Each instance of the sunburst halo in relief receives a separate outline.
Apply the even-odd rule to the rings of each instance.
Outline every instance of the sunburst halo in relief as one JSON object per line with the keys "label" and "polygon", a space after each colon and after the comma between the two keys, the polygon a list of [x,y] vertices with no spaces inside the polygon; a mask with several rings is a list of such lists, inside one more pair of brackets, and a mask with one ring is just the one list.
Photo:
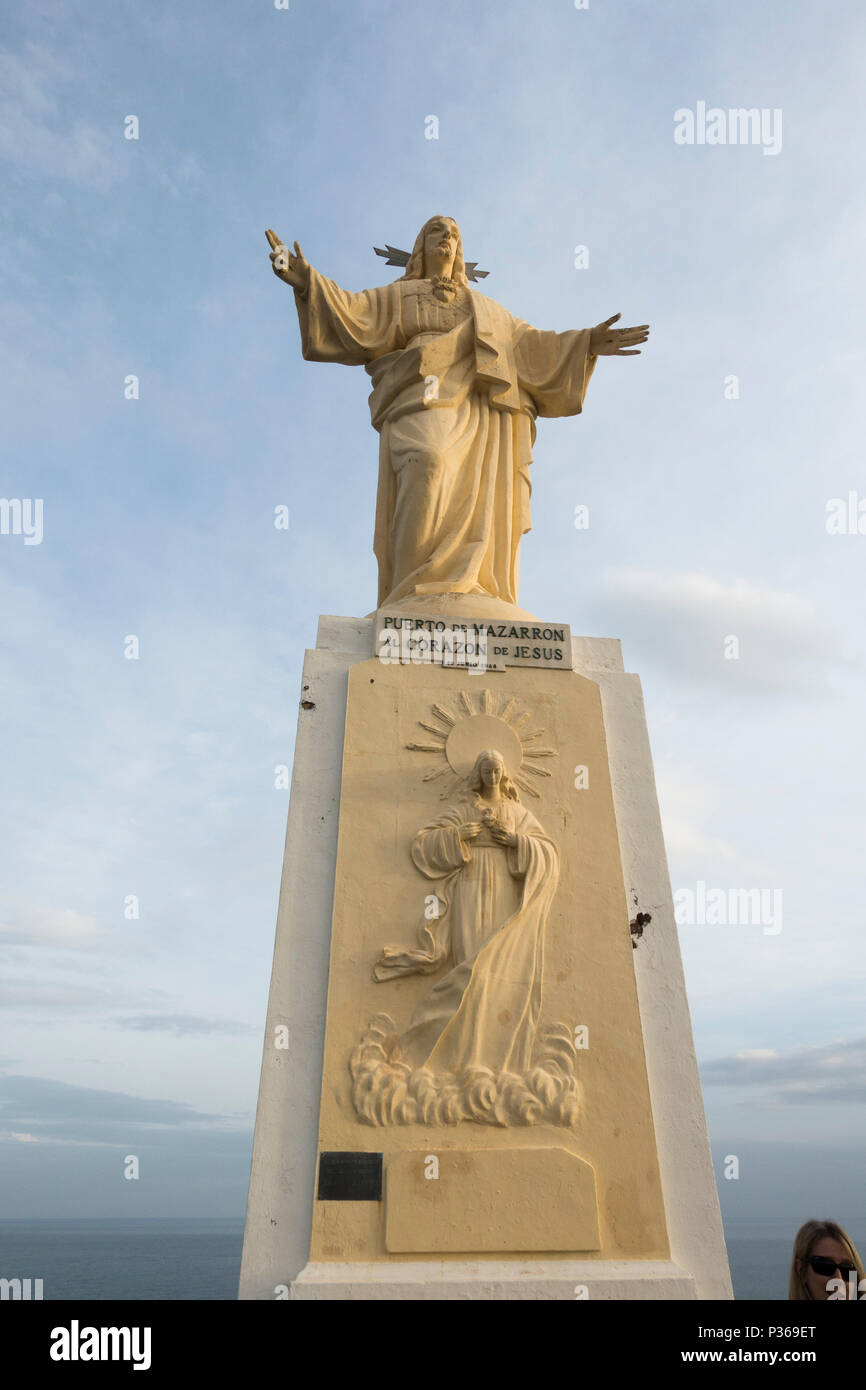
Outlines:
{"label": "sunburst halo in relief", "polygon": [[459,691],[456,711],[443,703],[433,703],[431,717],[417,721],[428,737],[424,742],[410,742],[405,745],[411,751],[439,755],[439,761],[425,770],[422,780],[431,781],[450,774],[449,786],[455,777],[463,777],[471,771],[478,753],[488,748],[497,748],[504,758],[509,776],[524,793],[537,799],[541,794],[531,779],[551,777],[551,772],[541,764],[543,760],[557,755],[556,750],[538,742],[546,732],[543,728],[529,729],[534,717],[528,710],[521,710],[517,697],[496,695],[487,688],[479,692]]}

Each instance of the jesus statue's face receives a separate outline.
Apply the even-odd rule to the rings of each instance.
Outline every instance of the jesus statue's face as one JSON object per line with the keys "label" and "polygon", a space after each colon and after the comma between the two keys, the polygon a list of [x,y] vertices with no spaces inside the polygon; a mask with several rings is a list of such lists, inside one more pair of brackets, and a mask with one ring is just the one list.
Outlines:
{"label": "jesus statue's face", "polygon": [[453,271],[458,242],[458,228],[452,219],[436,217],[427,228],[424,240],[425,277],[430,278],[437,276],[450,277]]}

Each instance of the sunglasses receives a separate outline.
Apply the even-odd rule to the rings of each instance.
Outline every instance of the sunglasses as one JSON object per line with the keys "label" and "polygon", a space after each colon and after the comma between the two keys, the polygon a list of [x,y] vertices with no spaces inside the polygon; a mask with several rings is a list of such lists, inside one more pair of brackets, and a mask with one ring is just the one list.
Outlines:
{"label": "sunglasses", "polygon": [[857,1270],[857,1266],[846,1261],[838,1262],[827,1256],[809,1256],[807,1262],[815,1273],[822,1276],[832,1276],[838,1270],[842,1277],[846,1278]]}

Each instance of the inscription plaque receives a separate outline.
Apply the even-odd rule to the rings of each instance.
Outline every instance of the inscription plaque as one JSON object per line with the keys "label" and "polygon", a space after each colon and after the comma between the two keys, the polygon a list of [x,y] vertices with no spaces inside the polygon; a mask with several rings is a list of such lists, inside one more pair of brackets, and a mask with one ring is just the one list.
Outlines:
{"label": "inscription plaque", "polygon": [[383,1155],[379,1153],[343,1151],[322,1152],[319,1163],[318,1200],[341,1201],[382,1201],[382,1175]]}

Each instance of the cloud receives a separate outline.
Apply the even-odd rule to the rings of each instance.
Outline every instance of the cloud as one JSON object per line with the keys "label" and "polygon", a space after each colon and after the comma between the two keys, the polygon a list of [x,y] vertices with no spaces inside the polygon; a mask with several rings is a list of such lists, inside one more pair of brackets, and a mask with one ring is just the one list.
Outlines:
{"label": "cloud", "polygon": [[227,1019],[198,1017],[193,1015],[173,1014],[144,1014],[115,1019],[116,1024],[123,1028],[140,1031],[166,1032],[178,1036],[219,1034],[226,1035],[236,1035],[253,1031],[250,1025]]}
{"label": "cloud", "polygon": [[800,1047],[783,1054],[770,1049],[746,1050],[705,1063],[701,1068],[702,1082],[707,1085],[732,1086],[763,1089],[767,1099],[778,1105],[822,1103],[861,1104],[866,1100],[866,1036],[848,1041],[815,1047]]}
{"label": "cloud", "polygon": [[70,95],[81,81],[80,74],[71,63],[37,43],[28,43],[19,55],[6,51],[0,53],[0,154],[30,174],[105,190],[122,174],[120,129],[111,132],[79,117],[70,118]]}
{"label": "cloud", "polygon": [[[726,584],[705,573],[665,573],[624,567],[606,571],[604,589],[597,601],[606,620],[617,630],[628,629],[630,646],[642,649],[680,674],[703,684],[775,692],[783,690],[813,693],[824,685],[824,670],[843,661],[840,638],[822,618],[815,601],[797,594],[741,580]],[[726,655],[726,651],[739,650],[736,658]]]}
{"label": "cloud", "polygon": [[79,1086],[43,1077],[0,1075],[0,1121],[14,1128],[15,1133],[27,1133],[40,1141],[46,1138],[76,1139],[89,1142],[114,1137],[122,1125],[125,1137],[131,1137],[133,1129],[145,1134],[151,1126],[181,1127],[220,1124],[226,1122],[226,1117],[199,1111],[185,1102],[141,1097],[126,1093]]}
{"label": "cloud", "polygon": [[16,946],[42,946],[47,945],[75,950],[90,949],[100,944],[104,934],[95,918],[87,916],[70,909],[45,909],[23,908],[12,914],[12,920],[0,921],[0,944]]}
{"label": "cloud", "polygon": [[683,765],[658,761],[655,771],[665,842],[669,856],[690,856],[700,860],[715,859],[733,865],[758,878],[771,876],[766,868],[725,839],[713,834],[707,823],[723,804],[723,798],[704,780],[698,778]]}
{"label": "cloud", "polygon": [[[248,1186],[253,1135],[250,1124],[240,1128],[193,1126],[157,1128],[132,1133],[126,1130],[104,1139],[83,1136],[81,1140],[43,1136],[38,1143],[16,1141],[0,1130],[0,1162],[4,1178],[0,1191],[0,1218],[59,1218],[202,1217],[227,1216],[234,1219],[238,1236],[238,1255]],[[123,1181],[124,1161],[130,1152],[140,1159],[142,1181]],[[53,1297],[62,1296],[55,1287]]]}
{"label": "cloud", "polygon": [[127,1141],[117,1141],[113,1143],[108,1143],[104,1141],[67,1138],[46,1135],[38,1136],[32,1134],[12,1131],[0,1131],[0,1141],[5,1139],[13,1143],[54,1147],[58,1146],[82,1148],[124,1148],[129,1147]]}
{"label": "cloud", "polygon": [[31,1010],[61,1010],[65,1013],[74,1010],[89,1009],[94,1006],[117,1004],[117,992],[92,986],[73,979],[66,981],[48,982],[41,979],[21,978],[0,983],[0,1008]]}

